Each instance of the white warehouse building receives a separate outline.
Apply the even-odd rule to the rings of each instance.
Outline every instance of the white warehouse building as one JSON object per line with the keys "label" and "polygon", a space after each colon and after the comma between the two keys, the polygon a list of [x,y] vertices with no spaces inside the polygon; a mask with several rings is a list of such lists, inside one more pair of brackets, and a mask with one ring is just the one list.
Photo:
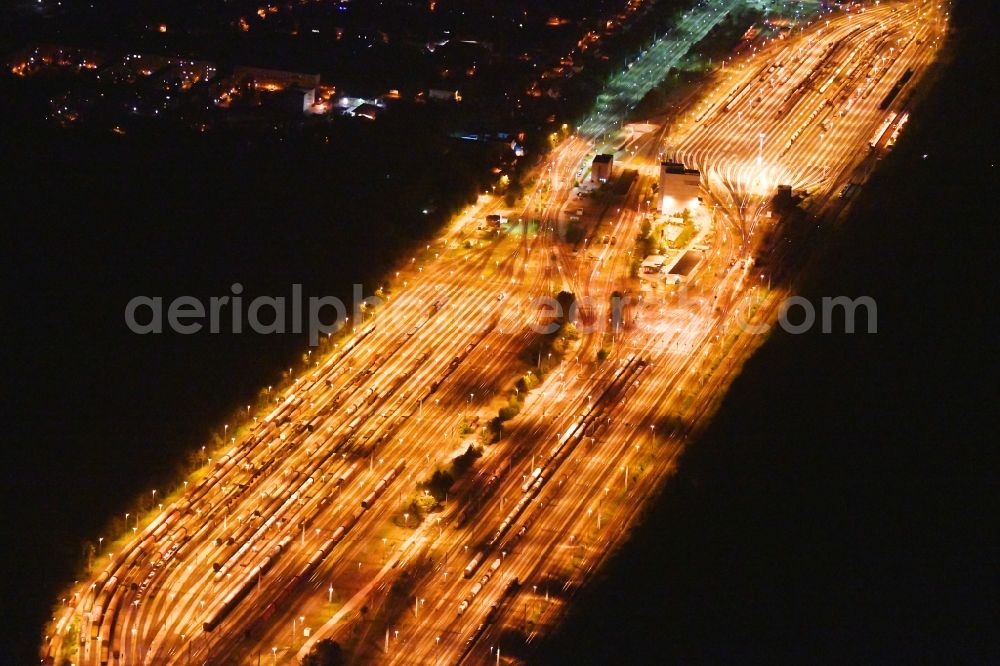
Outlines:
{"label": "white warehouse building", "polygon": [[693,213],[697,210],[700,203],[700,172],[695,169],[687,169],[682,163],[674,162],[662,162],[661,167],[659,181],[660,212],[667,215],[678,213],[686,209]]}

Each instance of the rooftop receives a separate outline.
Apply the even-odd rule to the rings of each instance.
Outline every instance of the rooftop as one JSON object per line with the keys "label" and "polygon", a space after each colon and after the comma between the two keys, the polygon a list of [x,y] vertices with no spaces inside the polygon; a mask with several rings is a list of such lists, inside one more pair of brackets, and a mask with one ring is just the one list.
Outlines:
{"label": "rooftop", "polygon": [[673,174],[690,175],[701,174],[697,169],[686,168],[683,163],[668,161],[664,161],[661,166],[664,172]]}

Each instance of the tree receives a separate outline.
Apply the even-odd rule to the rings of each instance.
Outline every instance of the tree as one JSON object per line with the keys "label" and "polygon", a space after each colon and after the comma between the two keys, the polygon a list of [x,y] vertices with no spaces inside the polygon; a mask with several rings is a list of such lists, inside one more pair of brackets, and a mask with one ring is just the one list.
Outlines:
{"label": "tree", "polygon": [[449,471],[438,468],[436,468],[429,480],[422,484],[423,488],[432,494],[436,500],[441,501],[454,482],[454,477]]}
{"label": "tree", "polygon": [[460,476],[465,473],[482,454],[481,450],[470,444],[464,452],[452,460],[451,467],[451,472],[450,476],[453,478]]}
{"label": "tree", "polygon": [[317,643],[307,656],[302,660],[302,666],[341,666],[347,663],[345,656],[341,647],[337,642],[329,639],[323,639]]}
{"label": "tree", "polygon": [[524,191],[524,187],[520,180],[516,179],[511,181],[506,190],[504,198],[507,205],[513,207],[516,203],[523,195]]}
{"label": "tree", "polygon": [[500,408],[498,412],[498,417],[501,422],[510,420],[517,416],[520,410],[519,404],[511,404]]}
{"label": "tree", "polygon": [[577,221],[571,221],[566,228],[565,237],[567,242],[573,245],[575,245],[583,239],[585,232],[584,226]]}
{"label": "tree", "polygon": [[643,219],[640,224],[640,238],[648,238],[650,235],[652,230],[652,226],[649,220]]}
{"label": "tree", "polygon": [[575,296],[572,292],[561,291],[556,295],[556,299],[560,306],[561,316],[560,326],[568,322],[572,322],[575,314]]}

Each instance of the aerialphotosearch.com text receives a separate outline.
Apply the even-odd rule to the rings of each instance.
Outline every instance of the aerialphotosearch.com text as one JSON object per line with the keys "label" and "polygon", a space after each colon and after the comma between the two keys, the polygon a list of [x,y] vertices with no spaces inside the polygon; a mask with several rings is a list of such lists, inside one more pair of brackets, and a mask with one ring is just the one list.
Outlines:
{"label": "aerialphotosearch.com text", "polygon": [[[364,296],[362,284],[353,284],[351,308],[336,296],[304,296],[302,284],[293,284],[290,296],[260,295],[250,298],[240,283],[232,283],[229,294],[202,299],[194,296],[180,296],[167,300],[160,296],[135,296],[125,305],[124,316],[128,330],[140,335],[161,334],[167,331],[183,335],[207,332],[211,334],[241,334],[247,332],[263,335],[307,333],[309,344],[316,347],[322,337],[338,331],[348,324],[355,327],[369,321],[387,300],[375,295]],[[689,297],[686,289],[682,288],[665,296],[647,293],[614,295],[602,304],[588,298],[559,298],[547,295],[525,298],[470,289],[424,302],[428,316],[454,316],[463,310],[455,307],[467,296],[482,300],[479,311],[485,306],[494,312],[496,326],[515,332],[527,328],[541,334],[554,333],[564,321],[572,322],[581,334],[602,330],[603,317],[615,332],[637,324],[648,325],[662,313],[662,306],[681,307],[695,315],[715,307],[705,298]],[[871,297],[822,297],[818,307],[802,296],[791,296],[782,301],[776,324],[786,333],[803,334],[819,326],[822,333],[842,332],[852,334],[859,330],[871,334],[877,332],[877,305]],[[771,330],[772,324],[759,321],[751,323],[748,304],[736,308],[735,321],[742,332],[762,335]]]}

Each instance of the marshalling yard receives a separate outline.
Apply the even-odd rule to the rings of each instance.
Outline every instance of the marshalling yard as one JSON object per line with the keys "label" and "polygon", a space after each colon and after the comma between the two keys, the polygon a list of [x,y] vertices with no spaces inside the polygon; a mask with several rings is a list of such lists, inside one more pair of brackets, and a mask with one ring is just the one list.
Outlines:
{"label": "marshalling yard", "polygon": [[[874,2],[812,17],[749,53],[730,58],[671,121],[630,125],[600,108],[554,148],[517,211],[505,207],[501,197],[484,196],[390,278],[383,303],[350,332],[310,353],[308,365],[260,412],[225,430],[224,445],[204,453],[204,466],[169,495],[151,497],[152,510],[115,542],[102,543],[86,576],[67,589],[47,628],[41,658],[78,664],[297,664],[320,639],[334,639],[358,661],[401,664],[520,663],[556,623],[669,477],[677,455],[712,413],[740,365],[763,340],[744,324],[774,322],[795,281],[788,269],[803,249],[790,242],[771,198],[779,184],[807,194],[800,206],[813,221],[829,219],[843,207],[845,187],[858,186],[904,125],[913,93],[940,49],[948,24],[948,3]],[[634,272],[634,239],[651,212],[648,197],[663,160],[682,162],[701,173],[699,260],[683,285],[641,290]],[[580,303],[577,331],[528,361],[546,313],[537,303],[564,290]],[[615,153],[615,173],[638,173],[626,191],[578,197],[581,178],[597,153]],[[438,500],[430,501],[425,482],[472,446],[481,452]],[[705,2],[689,12],[680,27],[702,37],[736,2]],[[663,79],[669,43],[640,60],[615,85]],[[575,245],[564,239],[568,216],[581,207],[587,238]],[[499,407],[520,407],[490,439]],[[511,221],[502,230],[483,228],[482,219],[498,213]],[[614,293],[633,295],[622,314],[610,307]]]}

